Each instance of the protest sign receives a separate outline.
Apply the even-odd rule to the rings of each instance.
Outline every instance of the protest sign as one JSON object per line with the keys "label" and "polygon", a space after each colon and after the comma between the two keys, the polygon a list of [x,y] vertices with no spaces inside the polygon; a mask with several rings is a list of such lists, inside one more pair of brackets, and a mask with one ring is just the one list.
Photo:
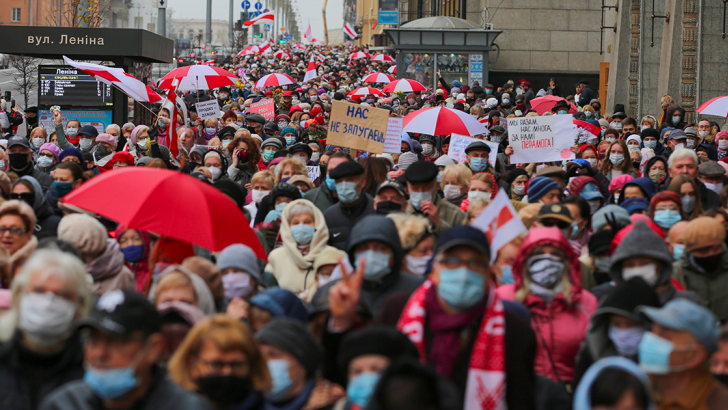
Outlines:
{"label": "protest sign", "polygon": [[491,166],[495,166],[495,162],[497,158],[498,148],[499,144],[484,140],[482,140],[457,134],[452,134],[451,137],[450,144],[448,152],[448,156],[455,161],[459,163],[463,163],[467,162],[467,155],[465,152],[466,147],[475,141],[481,141],[487,144],[491,149],[489,156],[489,162]]}
{"label": "protest sign", "polygon": [[490,244],[491,256],[491,263],[495,261],[499,249],[518,236],[522,233],[527,231],[526,227],[518,216],[516,211],[509,199],[508,194],[501,188],[495,198],[470,225],[484,232]]}
{"label": "protest sign", "polygon": [[320,175],[321,173],[320,169],[320,166],[307,166],[307,170],[309,177],[313,183]]}
{"label": "protest sign", "polygon": [[215,118],[221,118],[220,108],[218,104],[217,100],[210,100],[208,101],[200,102],[195,104],[198,116],[200,118],[203,120]]}
{"label": "protest sign", "polygon": [[328,132],[327,144],[360,150],[375,154],[383,153],[385,139],[389,116],[389,111],[381,109],[338,101],[333,101]]}
{"label": "protest sign", "polygon": [[386,132],[384,145],[383,152],[397,154],[401,153],[402,132],[403,124],[403,118],[388,118],[388,123]]}
{"label": "protest sign", "polygon": [[260,114],[264,116],[265,120],[273,119],[275,116],[274,99],[268,98],[255,103],[250,104],[250,113],[256,113]]}
{"label": "protest sign", "polygon": [[511,164],[560,161],[571,157],[570,147],[574,145],[575,137],[572,115],[553,115],[549,116],[514,118],[508,119],[509,144],[513,147],[514,152],[510,159]]}
{"label": "protest sign", "polygon": [[191,151],[197,148],[200,148],[205,151],[209,150],[213,150],[222,151],[222,147],[220,146],[216,146],[202,145],[194,144]]}

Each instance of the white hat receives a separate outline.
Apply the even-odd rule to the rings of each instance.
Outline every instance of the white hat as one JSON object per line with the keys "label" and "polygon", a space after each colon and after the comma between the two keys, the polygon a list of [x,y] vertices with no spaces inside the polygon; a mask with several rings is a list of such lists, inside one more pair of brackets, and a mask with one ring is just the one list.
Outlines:
{"label": "white hat", "polygon": [[498,106],[498,101],[496,98],[490,97],[492,98],[487,99],[486,103],[488,107],[492,109]]}
{"label": "white hat", "polygon": [[436,159],[435,164],[435,165],[440,166],[446,166],[456,164],[456,162],[447,155],[441,155],[440,157]]}

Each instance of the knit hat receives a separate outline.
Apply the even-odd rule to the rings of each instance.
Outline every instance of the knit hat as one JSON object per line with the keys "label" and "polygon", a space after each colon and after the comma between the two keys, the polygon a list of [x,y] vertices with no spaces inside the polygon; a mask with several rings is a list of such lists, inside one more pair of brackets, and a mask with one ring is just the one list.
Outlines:
{"label": "knit hat", "polygon": [[[608,218],[610,220],[614,219],[620,226],[620,228],[628,225],[632,222],[629,217],[629,213],[622,207],[615,205],[608,205],[595,212],[591,219],[591,221],[594,232],[601,230],[605,226],[609,224]],[[615,227],[612,227],[613,230]]]}
{"label": "knit hat", "polygon": [[[265,147],[270,146],[274,147],[278,149],[282,149],[283,148],[283,144],[281,142],[278,138],[269,138],[262,142],[261,147],[262,151]],[[285,127],[284,130],[286,129]]]}
{"label": "knit hat", "polygon": [[635,179],[632,175],[627,174],[621,175],[612,179],[610,183],[608,188],[610,193],[614,194],[617,189],[623,188],[625,184]]}
{"label": "knit hat", "polygon": [[417,154],[416,154],[412,152],[406,152],[402,154],[401,154],[399,158],[398,165],[398,169],[401,170],[405,170],[412,164],[418,161],[418,159]]}
{"label": "knit hat", "polygon": [[58,238],[68,242],[75,246],[81,253],[88,254],[93,254],[98,253],[105,249],[108,236],[106,228],[96,219],[86,214],[79,213],[68,215],[62,218],[58,226]]}
{"label": "knit hat", "polygon": [[637,322],[641,321],[636,311],[639,306],[661,307],[661,303],[659,297],[654,289],[647,284],[643,279],[635,277],[626,281],[606,294],[592,317],[592,321],[598,316],[615,314],[631,318]]}
{"label": "knit hat", "polygon": [[285,317],[297,320],[306,324],[307,320],[306,308],[301,300],[291,291],[275,287],[276,288],[270,288],[252,297],[249,302],[251,306],[256,306],[271,313],[275,317]]}
{"label": "knit hat", "polygon": [[39,148],[39,152],[44,151],[42,150],[47,150],[54,154],[55,157],[57,162],[60,162],[59,157],[61,153],[61,151],[59,147],[52,143],[45,143]]}
{"label": "knit hat", "polygon": [[687,251],[691,252],[697,249],[723,244],[726,237],[726,231],[722,224],[716,222],[715,218],[707,217],[699,217],[689,222],[685,230],[684,237],[685,246]]}
{"label": "knit hat", "polygon": [[297,129],[293,127],[285,127],[280,131],[279,135],[284,136],[289,133],[295,134],[294,135],[297,139],[299,135],[299,134]]}
{"label": "knit hat", "polygon": [[359,356],[376,354],[387,357],[392,361],[405,357],[409,357],[416,360],[419,356],[417,349],[407,336],[390,326],[380,325],[373,325],[363,329],[352,332],[346,335],[339,344],[338,361],[342,374],[347,374],[350,362]]}
{"label": "knit hat", "polygon": [[631,215],[637,212],[641,211],[645,211],[645,212],[649,210],[650,202],[643,198],[634,197],[624,201],[619,205],[624,208]]}
{"label": "knit hat", "polygon": [[58,156],[58,162],[62,162],[65,157],[70,156],[68,155],[77,157],[80,163],[84,163],[83,155],[80,150],[79,150],[75,148],[65,148]]}
{"label": "knit hat", "polygon": [[323,350],[306,326],[300,322],[292,319],[284,318],[276,318],[269,322],[257,332],[256,337],[260,343],[274,346],[294,356],[306,370],[307,378],[312,378],[323,360],[324,354]]}
{"label": "knit hat", "polygon": [[98,143],[103,142],[108,144],[111,145],[114,150],[117,148],[117,142],[115,137],[110,134],[105,133],[101,133],[96,137],[95,141]]}
{"label": "knit hat", "polygon": [[347,253],[332,247],[326,247],[325,250],[321,251],[316,258],[313,265],[313,272],[316,273],[321,266],[329,265],[334,264],[338,264],[340,260],[344,260],[348,257]]}
{"label": "knit hat", "polygon": [[249,274],[256,279],[259,284],[262,280],[261,274],[256,255],[250,247],[242,244],[234,244],[225,248],[217,255],[216,266],[222,271],[229,268],[237,268]]}
{"label": "knit hat", "polygon": [[553,190],[557,188],[560,192],[560,186],[553,179],[546,177],[536,177],[531,180],[528,185],[527,195],[529,203],[534,203],[538,202],[544,195]]}
{"label": "knit hat", "polygon": [[435,165],[440,166],[445,166],[456,164],[456,162],[447,155],[442,155],[435,160]]}
{"label": "knit hat", "polygon": [[653,259],[660,263],[662,270],[658,272],[658,278],[655,284],[656,287],[669,283],[673,270],[673,259],[672,255],[664,241],[658,234],[643,221],[637,221],[614,250],[610,262],[610,276],[616,283],[620,284],[624,281],[622,275],[622,262],[627,259],[640,256]]}

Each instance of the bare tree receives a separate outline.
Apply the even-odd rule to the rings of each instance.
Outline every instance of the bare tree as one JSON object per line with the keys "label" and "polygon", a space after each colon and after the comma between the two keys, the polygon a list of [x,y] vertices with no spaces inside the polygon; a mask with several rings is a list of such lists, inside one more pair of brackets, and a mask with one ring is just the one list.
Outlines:
{"label": "bare tree", "polygon": [[23,108],[27,108],[29,105],[30,94],[36,89],[37,85],[39,60],[38,59],[21,55],[19,56],[10,56],[10,65],[18,71],[13,74],[12,80],[15,85],[23,96],[24,105]]}
{"label": "bare tree", "polygon": [[[58,25],[68,27],[85,27],[96,28],[101,27],[103,22],[107,20],[110,16],[111,6],[111,0],[65,0],[60,11],[56,1],[48,2],[43,14],[46,16],[46,24],[53,26]],[[57,20],[60,14],[60,25]]]}

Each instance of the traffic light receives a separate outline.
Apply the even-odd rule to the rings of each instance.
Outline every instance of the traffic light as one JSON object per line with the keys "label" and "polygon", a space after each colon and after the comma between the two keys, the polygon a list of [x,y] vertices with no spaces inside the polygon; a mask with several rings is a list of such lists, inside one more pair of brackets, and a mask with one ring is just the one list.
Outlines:
{"label": "traffic light", "polygon": [[354,28],[357,35],[356,39],[358,39],[362,38],[362,34],[363,26],[357,25],[355,25]]}
{"label": "traffic light", "polygon": [[284,39],[280,40],[279,39],[279,44],[285,44],[286,42],[286,40],[282,40]]}
{"label": "traffic light", "polygon": [[255,34],[254,33],[253,38],[262,38],[263,34],[261,33],[257,34]]}
{"label": "traffic light", "polygon": [[234,25],[234,29],[235,31],[239,31],[243,29],[243,25],[242,20],[237,20]]}

